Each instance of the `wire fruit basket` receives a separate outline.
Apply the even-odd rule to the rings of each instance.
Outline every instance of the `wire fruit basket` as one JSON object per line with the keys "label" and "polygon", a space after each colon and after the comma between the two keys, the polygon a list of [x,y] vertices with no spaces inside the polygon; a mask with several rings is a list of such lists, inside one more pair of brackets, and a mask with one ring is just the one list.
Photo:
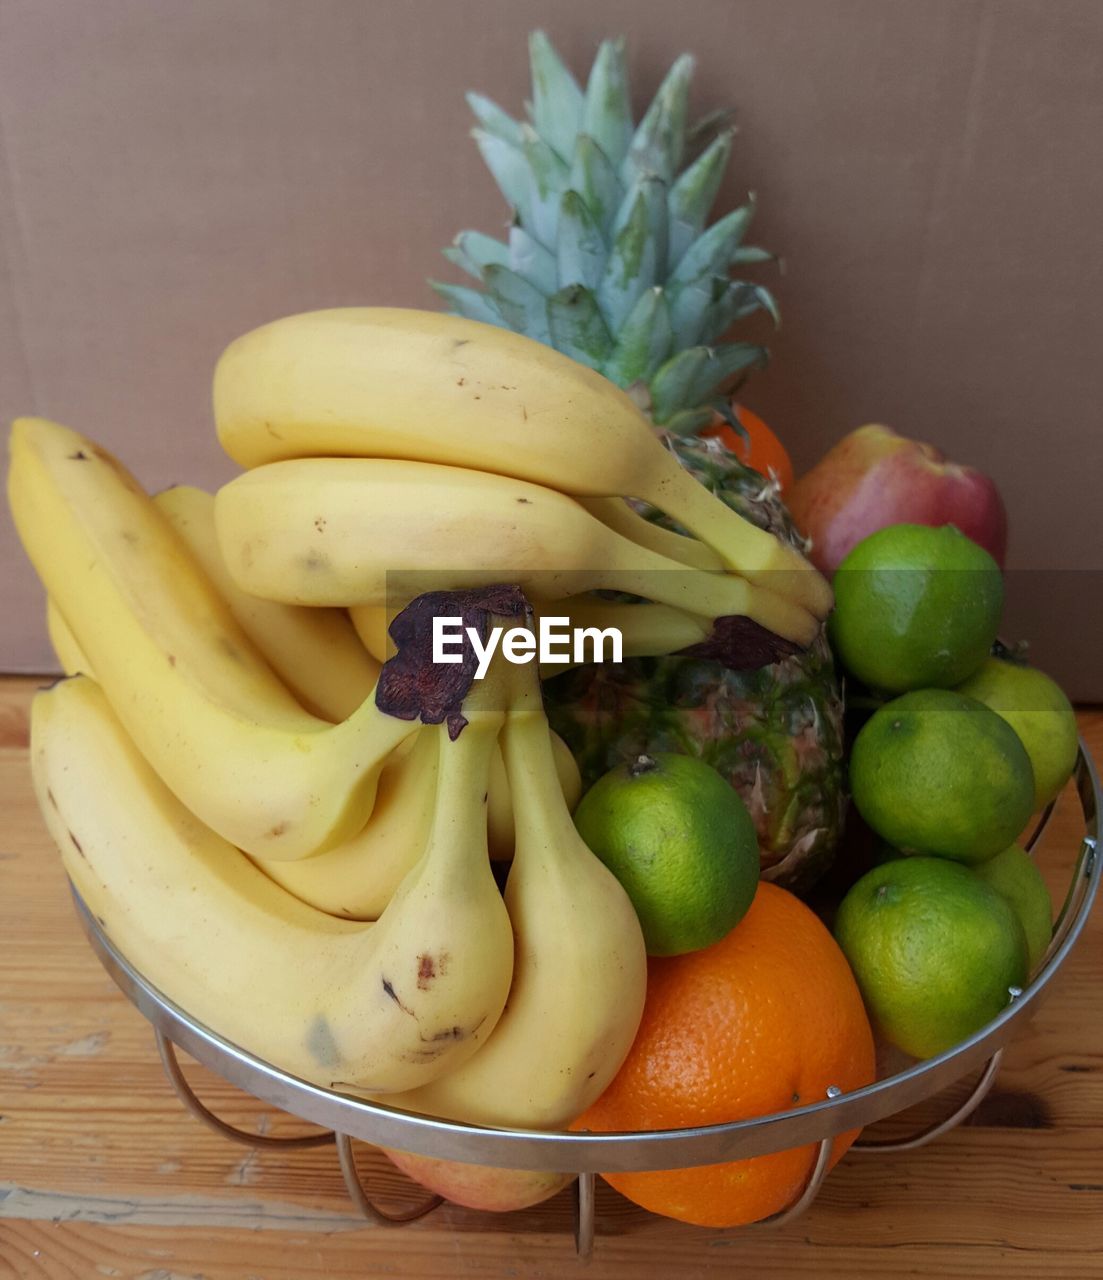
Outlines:
{"label": "wire fruit basket", "polygon": [[[167,1077],[189,1112],[227,1138],[253,1147],[291,1149],[334,1144],[352,1202],[360,1216],[379,1225],[394,1225],[420,1218],[442,1203],[435,1195],[402,1214],[388,1214],[373,1203],[356,1170],[352,1140],[449,1160],[528,1171],[576,1172],[575,1245],[583,1260],[592,1254],[595,1230],[594,1184],[597,1173],[684,1168],[767,1154],[818,1143],[817,1157],[804,1190],[790,1206],[757,1226],[791,1221],[812,1203],[825,1177],[834,1137],[849,1130],[863,1128],[932,1098],[980,1067],[981,1073],[965,1099],[945,1118],[901,1140],[856,1142],[850,1150],[861,1153],[894,1152],[918,1148],[961,1123],[976,1109],[995,1081],[1002,1056],[1018,1025],[1033,1013],[1080,936],[1097,895],[1103,871],[1098,846],[1103,794],[1089,754],[1081,741],[1073,782],[1084,831],[1047,955],[1024,990],[1012,989],[1009,1005],[983,1028],[945,1053],[895,1072],[847,1095],[832,1087],[821,1101],[790,1110],[726,1124],[650,1132],[618,1133],[552,1132],[486,1128],[404,1112],[310,1084],[278,1069],[210,1031],[154,988],[112,944],[74,890],[77,914],[99,960],[125,995],[150,1022]],[[208,1110],[187,1084],[176,1057],[177,1047],[236,1087],[322,1130],[299,1137],[268,1137],[233,1128]],[[1025,847],[1036,850],[1050,825],[1052,805],[1041,818]]]}

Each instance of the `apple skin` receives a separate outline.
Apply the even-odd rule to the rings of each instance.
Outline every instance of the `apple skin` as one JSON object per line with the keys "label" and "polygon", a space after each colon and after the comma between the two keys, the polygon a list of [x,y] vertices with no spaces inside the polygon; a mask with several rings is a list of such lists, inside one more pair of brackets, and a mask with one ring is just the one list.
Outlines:
{"label": "apple skin", "polygon": [[951,524],[987,550],[1002,568],[1006,557],[1007,515],[994,480],[978,470],[949,461],[932,445],[911,440],[885,426],[868,424],[846,435],[807,473],[797,481],[787,496],[787,504],[800,531],[812,539],[811,561],[829,577],[852,548],[865,537],[889,525],[908,522],[936,527]]}
{"label": "apple skin", "polygon": [[576,1175],[498,1168],[458,1162],[382,1148],[384,1152],[399,1170],[427,1189],[458,1205],[483,1211],[502,1212],[522,1209],[539,1203],[551,1197],[575,1180]]}

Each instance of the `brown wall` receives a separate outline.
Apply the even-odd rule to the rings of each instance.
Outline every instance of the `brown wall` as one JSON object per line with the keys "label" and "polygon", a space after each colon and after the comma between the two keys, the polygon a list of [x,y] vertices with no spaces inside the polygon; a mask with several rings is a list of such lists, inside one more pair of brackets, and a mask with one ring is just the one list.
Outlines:
{"label": "brown wall", "polygon": [[[746,398],[774,422],[802,467],[849,427],[880,418],[993,473],[1012,515],[1012,634],[1034,634],[1038,655],[1080,696],[1102,698],[1103,551],[1098,496],[1103,479],[1103,252],[1103,5],[1097,0],[565,0],[101,0],[0,0],[0,417],[33,411],[62,419],[118,449],[151,488],[186,479],[211,485],[229,473],[214,444],[207,398],[213,359],[233,335],[284,312],[352,302],[434,305],[422,277],[449,270],[436,253],[463,226],[494,230],[505,214],[470,142],[462,90],[476,86],[516,111],[525,92],[524,33],[542,23],[579,73],[601,35],[627,33],[637,94],[642,100],[676,52],[697,54],[696,107],[736,104],[742,131],[725,200],[756,189],[762,212],[755,239],[784,252],[788,270],[779,290],[786,319],[773,366]],[[4,523],[0,669],[49,669],[38,591]]]}

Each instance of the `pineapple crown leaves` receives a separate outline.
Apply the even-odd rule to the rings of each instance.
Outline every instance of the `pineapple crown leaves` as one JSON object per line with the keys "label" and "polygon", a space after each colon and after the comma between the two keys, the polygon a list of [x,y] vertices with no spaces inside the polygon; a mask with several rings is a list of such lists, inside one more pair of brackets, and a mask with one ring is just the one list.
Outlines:
{"label": "pineapple crown leaves", "polygon": [[731,155],[733,136],[729,112],[716,112],[693,125],[688,124],[688,94],[695,63],[687,54],[675,60],[638,125],[633,123],[623,39],[602,41],[583,89],[542,31],[530,35],[532,94],[525,120],[516,120],[481,93],[466,97],[476,120],[473,135],[485,163],[514,213],[505,241],[474,231],[461,231],[444,256],[477,282],[476,286],[431,282],[451,312],[516,330],[551,345],[633,391],[656,423],[676,432],[694,433],[712,419],[714,403],[736,378],[765,363],[766,349],[749,343],[721,343],[722,336],[739,320],[760,311],[779,321],[776,303],[767,287],[731,277],[735,268],[775,260],[768,251],[743,243],[755,209],[754,198],[706,226]]}

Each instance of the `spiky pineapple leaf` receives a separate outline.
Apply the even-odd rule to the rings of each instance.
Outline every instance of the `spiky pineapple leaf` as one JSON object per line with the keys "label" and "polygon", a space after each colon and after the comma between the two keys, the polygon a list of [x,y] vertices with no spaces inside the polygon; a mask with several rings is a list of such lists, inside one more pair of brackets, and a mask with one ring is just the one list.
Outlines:
{"label": "spiky pineapple leaf", "polygon": [[665,262],[667,205],[665,184],[653,177],[640,180],[625,199],[614,230],[614,238],[605,270],[598,288],[598,302],[612,332],[617,332],[641,295],[660,280]]}
{"label": "spiky pineapple leaf", "polygon": [[671,274],[668,283],[671,290],[687,285],[702,275],[721,275],[727,270],[753,217],[754,201],[752,197],[748,202],[721,218],[704,232],[687,250]]}
{"label": "spiky pineapple leaf", "polygon": [[508,327],[523,333],[536,340],[552,345],[547,315],[547,301],[545,295],[521,275],[507,267],[491,264],[483,272],[489,294]]}
{"label": "spiky pineapple leaf", "polygon": [[520,146],[522,125],[489,98],[476,92],[467,92],[466,100],[477,121],[484,131],[500,138],[504,141]]}
{"label": "spiky pineapple leaf", "polygon": [[533,284],[545,295],[550,295],[558,286],[557,270],[555,257],[551,251],[537,241],[520,226],[514,225],[509,230],[509,253],[508,266]]}
{"label": "spiky pineapple leaf", "polygon": [[597,144],[613,166],[619,168],[628,150],[634,131],[624,50],[624,38],[601,42],[588,79],[580,129]]}
{"label": "spiky pineapple leaf", "polygon": [[733,134],[730,130],[719,135],[692,165],[679,176],[671,188],[668,201],[669,207],[670,235],[669,256],[671,264],[677,265],[691,244],[700,236],[719,190],[731,153]]}
{"label": "spiky pineapple leaf", "polygon": [[688,404],[688,389],[698,378],[708,360],[709,352],[707,348],[699,346],[679,351],[664,363],[650,381],[651,407],[651,417],[658,425],[663,425]]}
{"label": "spiky pineapple leaf", "polygon": [[663,424],[664,429],[676,435],[689,436],[695,436],[704,427],[710,424],[716,416],[714,409],[710,406],[693,409],[688,409],[677,412]]}
{"label": "spiky pineapple leaf", "polygon": [[548,320],[553,345],[560,351],[593,369],[600,369],[613,350],[613,341],[592,290],[579,284],[571,284],[558,292],[547,301]]}
{"label": "spiky pineapple leaf", "polygon": [[704,315],[698,341],[708,344],[718,341],[736,321],[761,311],[768,313],[776,326],[780,326],[781,319],[779,310],[771,292],[763,286],[743,281],[729,281],[721,294]]}
{"label": "spiky pineapple leaf", "polygon": [[445,257],[470,275],[481,280],[484,267],[493,262],[510,266],[508,246],[484,233],[469,230],[458,233],[454,240],[453,245],[443,251]]}
{"label": "spiky pineapple leaf", "polygon": [[521,150],[532,177],[531,187],[534,197],[532,202],[531,223],[525,228],[550,251],[554,249],[560,197],[565,187],[569,172],[568,165],[549,144],[527,125],[523,131]]}
{"label": "spiky pineapple leaf", "polygon": [[676,348],[687,349],[707,342],[702,336],[707,316],[720,298],[724,295],[728,282],[726,277],[703,275],[696,280],[672,293],[669,305]]}
{"label": "spiky pineapple leaf", "polygon": [[689,154],[696,154],[708,147],[717,136],[724,132],[735,132],[735,109],[730,107],[721,107],[708,112],[689,125],[686,132],[686,149]]}
{"label": "spiky pineapple leaf", "polygon": [[690,55],[682,55],[673,64],[665,77],[634,135],[622,165],[621,177],[627,187],[644,176],[657,175],[667,184],[672,183],[681,164],[684,144],[689,83],[693,75],[694,61]]}
{"label": "spiky pineapple leaf", "polygon": [[563,286],[580,284],[589,289],[596,288],[601,278],[607,258],[607,251],[601,229],[580,194],[573,190],[567,190],[561,200],[556,253],[558,279]]}
{"label": "spiky pineapple leaf", "polygon": [[766,350],[760,346],[748,343],[734,343],[721,346],[706,348],[707,358],[692,374],[685,388],[685,407],[697,407],[717,396],[736,374],[765,366],[767,355]]}
{"label": "spiky pineapple leaf", "polygon": [[613,165],[603,149],[595,139],[583,133],[577,140],[568,180],[568,188],[579,193],[606,236],[610,234],[624,197],[624,190]]}
{"label": "spiky pineapple leaf", "polygon": [[503,327],[510,327],[503,319],[501,314],[490,297],[486,293],[464,286],[430,280],[430,287],[446,302],[449,312],[470,319]]}
{"label": "spiky pineapple leaf", "polygon": [[501,192],[523,226],[530,229],[535,219],[534,209],[536,194],[533,176],[520,142],[516,144],[484,129],[474,129],[472,133],[484,161]]}
{"label": "spiky pineapple leaf", "polygon": [[730,279],[733,266],[771,261],[774,255],[744,243],[754,201],[707,226],[732,150],[731,113],[717,112],[687,128],[687,102],[694,61],[685,54],[672,65],[637,128],[632,123],[623,39],[605,41],[598,50],[583,92],[543,32],[530,37],[533,89],[529,124],[517,122],[482,95],[468,95],[480,127],[475,132],[483,157],[515,214],[507,245],[465,232],[445,255],[485,283],[486,298],[457,286],[442,292],[453,309],[511,327],[556,346],[651,400],[654,421],[691,432],[713,417],[712,399],[739,373],[763,361],[764,351],[747,343],[712,349],[735,321],[761,310],[778,319],[774,298],[765,287]]}
{"label": "spiky pineapple leaf", "polygon": [[530,63],[533,89],[532,118],[536,131],[565,163],[571,155],[575,139],[581,124],[583,109],[583,92],[544,32],[538,30],[531,34],[529,40]]}
{"label": "spiky pineapple leaf", "polygon": [[667,358],[671,350],[673,336],[665,294],[661,287],[656,286],[646,290],[639,298],[619,330],[615,346],[603,369],[605,376],[620,386],[626,388],[637,382],[645,381]]}

